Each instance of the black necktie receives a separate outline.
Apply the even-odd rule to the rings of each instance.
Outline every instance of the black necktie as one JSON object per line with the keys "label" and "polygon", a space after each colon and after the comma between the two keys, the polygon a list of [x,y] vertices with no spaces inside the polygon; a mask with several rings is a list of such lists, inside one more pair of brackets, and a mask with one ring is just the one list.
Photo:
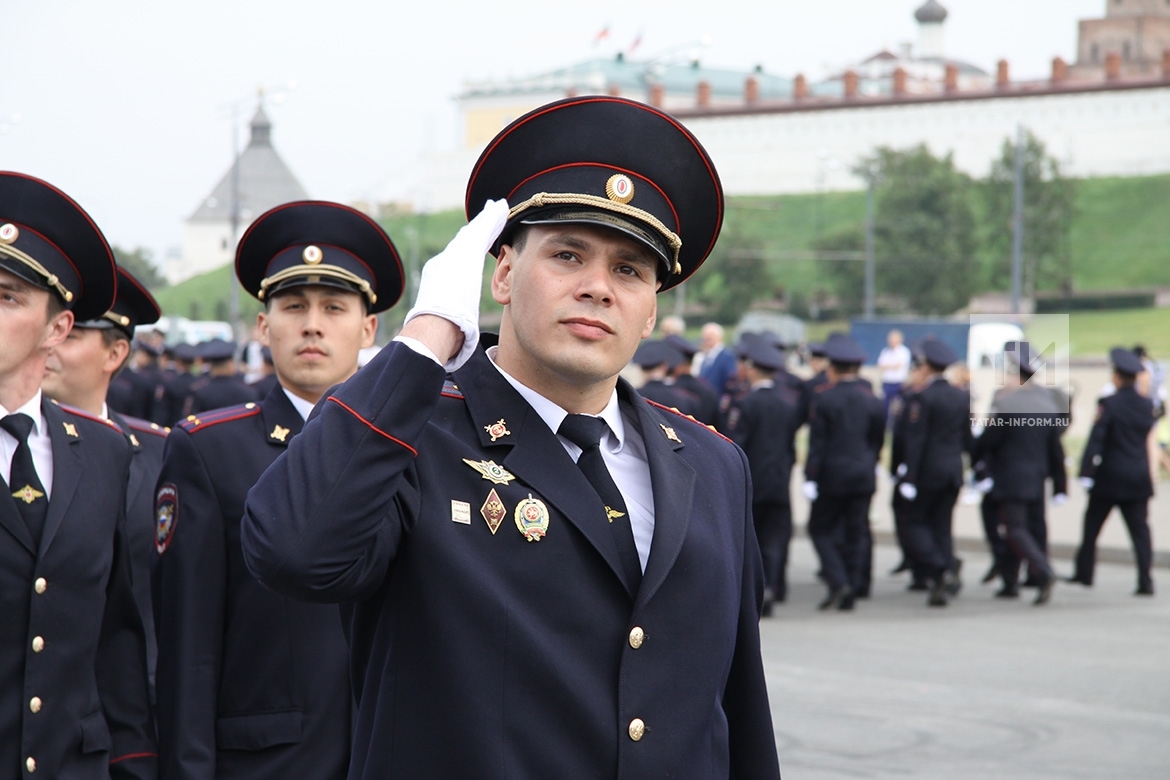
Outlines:
{"label": "black necktie", "polygon": [[628,583],[635,587],[640,581],[642,572],[639,558],[626,505],[605,463],[600,450],[600,441],[609,427],[602,418],[578,414],[570,414],[565,418],[557,432],[583,450],[577,464],[600,497],[605,507],[608,522],[613,532]]}
{"label": "black necktie", "polygon": [[18,445],[13,456],[8,483],[12,499],[25,522],[33,539],[34,548],[39,546],[47,512],[48,500],[42,484],[37,475],[28,442],[28,438],[33,426],[33,419],[24,413],[8,414],[0,422],[0,427],[17,439]]}

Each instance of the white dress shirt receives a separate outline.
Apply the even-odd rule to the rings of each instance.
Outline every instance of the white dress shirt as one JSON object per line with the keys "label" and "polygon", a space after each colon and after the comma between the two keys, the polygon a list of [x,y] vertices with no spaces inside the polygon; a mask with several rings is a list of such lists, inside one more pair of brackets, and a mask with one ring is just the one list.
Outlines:
{"label": "white dress shirt", "polygon": [[286,387],[281,388],[303,420],[307,420],[315,405],[291,392]]}
{"label": "white dress shirt", "polygon": [[[41,411],[42,392],[38,390],[34,397],[17,409],[10,412],[0,404],[0,420],[10,414],[23,413],[29,416],[33,421],[33,427],[28,437],[28,443],[31,451],[34,467],[45,491],[46,499],[51,499],[52,484],[54,471],[53,467],[52,444],[46,421]],[[19,442],[8,433],[0,428],[0,466],[5,483],[9,481],[13,458]]]}

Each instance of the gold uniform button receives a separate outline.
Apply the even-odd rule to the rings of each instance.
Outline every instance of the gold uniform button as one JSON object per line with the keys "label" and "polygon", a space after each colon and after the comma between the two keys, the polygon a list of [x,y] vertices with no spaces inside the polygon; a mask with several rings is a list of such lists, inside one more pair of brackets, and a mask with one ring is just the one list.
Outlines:
{"label": "gold uniform button", "polygon": [[36,772],[36,760],[32,757],[28,757],[25,764],[27,770],[30,774]]}
{"label": "gold uniform button", "polygon": [[42,701],[40,697],[35,697],[35,696],[30,699],[29,706],[30,711],[34,714],[39,713],[42,707]]}
{"label": "gold uniform button", "polygon": [[635,626],[630,632],[628,637],[629,645],[634,649],[639,649],[642,645],[645,639],[645,632],[641,627]]}
{"label": "gold uniform button", "polygon": [[31,646],[34,653],[40,653],[44,648],[45,643],[43,637],[39,636],[35,636],[32,641]]}
{"label": "gold uniform button", "polygon": [[34,583],[34,589],[37,594],[44,594],[47,588],[47,580],[42,577],[36,579]]}
{"label": "gold uniform button", "polygon": [[643,736],[645,732],[645,723],[639,718],[635,718],[630,723],[628,729],[628,734],[633,741],[639,741]]}

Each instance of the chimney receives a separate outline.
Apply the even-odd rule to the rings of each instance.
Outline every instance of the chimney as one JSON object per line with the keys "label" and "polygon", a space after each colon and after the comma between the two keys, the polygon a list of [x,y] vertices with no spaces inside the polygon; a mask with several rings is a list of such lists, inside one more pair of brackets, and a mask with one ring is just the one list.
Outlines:
{"label": "chimney", "polygon": [[1067,80],[1067,65],[1063,59],[1059,56],[1052,59],[1051,79],[1052,83],[1057,84],[1061,83]]}
{"label": "chimney", "polygon": [[948,93],[954,93],[958,91],[958,78],[959,70],[957,66],[949,62],[945,67],[944,82],[944,90]]}
{"label": "chimney", "polygon": [[996,85],[996,89],[1007,89],[1010,85],[1009,65],[1007,59],[1002,59],[997,62]]}
{"label": "chimney", "polygon": [[846,99],[852,99],[858,96],[858,76],[856,72],[852,70],[845,71],[843,79],[844,85],[844,95]]}
{"label": "chimney", "polygon": [[809,97],[809,91],[806,77],[802,74],[797,74],[794,79],[793,84],[793,100],[801,100]]}
{"label": "chimney", "polygon": [[664,87],[662,83],[658,82],[655,82],[650,85],[649,100],[650,105],[657,108],[662,108],[664,101]]}
{"label": "chimney", "polygon": [[616,83],[609,83],[607,93],[610,96],[619,97],[621,93],[620,85]]}
{"label": "chimney", "polygon": [[1162,55],[1161,71],[1163,80],[1170,81],[1170,49],[1164,49]]}
{"label": "chimney", "polygon": [[1116,81],[1120,79],[1121,75],[1121,66],[1122,62],[1120,54],[1116,52],[1110,52],[1106,55],[1105,62],[1105,76],[1107,81]]}
{"label": "chimney", "polygon": [[906,94],[906,86],[907,74],[905,68],[899,67],[893,72],[893,94],[896,96],[901,96]]}
{"label": "chimney", "polygon": [[697,85],[697,94],[696,99],[697,107],[706,108],[710,106],[711,96],[711,87],[709,82],[705,80],[700,80]]}
{"label": "chimney", "polygon": [[753,76],[749,76],[745,81],[744,93],[745,101],[749,105],[757,103],[759,99],[759,80]]}

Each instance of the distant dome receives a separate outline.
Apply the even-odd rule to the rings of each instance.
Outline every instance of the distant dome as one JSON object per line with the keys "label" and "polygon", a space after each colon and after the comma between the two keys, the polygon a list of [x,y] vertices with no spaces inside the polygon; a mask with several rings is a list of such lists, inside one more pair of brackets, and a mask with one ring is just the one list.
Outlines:
{"label": "distant dome", "polygon": [[927,0],[921,7],[917,9],[914,15],[916,19],[919,23],[940,23],[944,22],[948,14],[947,10],[936,0]]}

